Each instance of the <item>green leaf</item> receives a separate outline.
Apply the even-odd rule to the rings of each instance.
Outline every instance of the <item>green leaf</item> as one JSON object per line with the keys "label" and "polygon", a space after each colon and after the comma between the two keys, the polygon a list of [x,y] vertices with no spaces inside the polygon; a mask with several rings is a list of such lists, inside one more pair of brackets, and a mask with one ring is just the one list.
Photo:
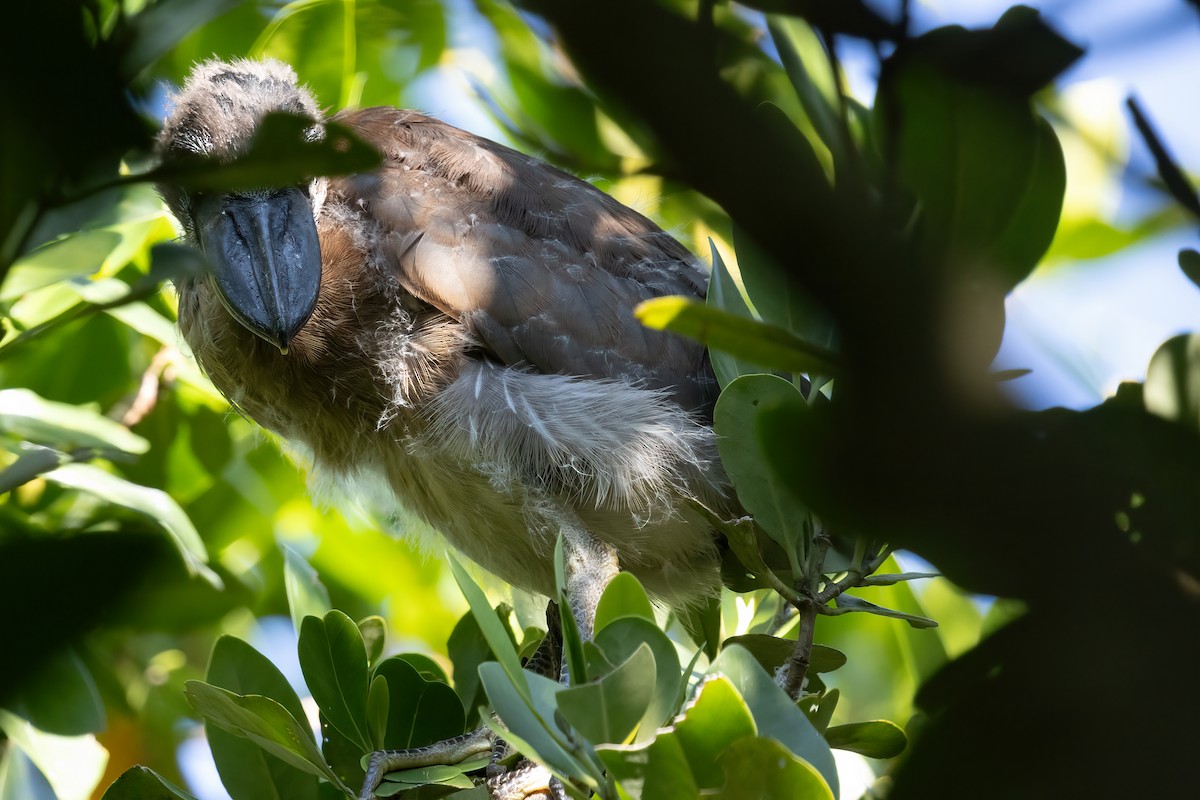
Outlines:
{"label": "green leaf", "polygon": [[395,657],[408,663],[416,669],[423,679],[430,682],[450,683],[449,679],[444,670],[436,661],[429,657],[418,653],[403,653]]}
{"label": "green leaf", "polygon": [[650,328],[670,331],[696,340],[741,359],[784,371],[831,375],[836,373],[836,357],[831,351],[798,338],[787,330],[775,325],[748,319],[708,306],[699,301],[681,296],[665,296],[643,301],[633,311],[640,322]]}
{"label": "green leaf", "polygon": [[373,750],[380,750],[385,749],[384,742],[389,716],[390,696],[387,679],[381,675],[377,675],[371,682],[368,693],[367,710],[367,719],[369,736],[373,744]]}
{"label": "green leaf", "polygon": [[[300,770],[263,749],[249,747],[234,734],[206,721],[206,733],[215,764],[226,789],[234,800],[253,800],[257,798],[287,800],[316,800],[318,783],[310,772]],[[264,656],[244,641],[232,636],[221,636],[214,646],[206,676],[206,683],[240,695],[259,695],[276,700],[295,720],[305,720],[304,710],[295,692],[281,672]]]}
{"label": "green leaf", "polygon": [[868,757],[881,759],[892,758],[903,752],[907,745],[907,736],[899,726],[887,720],[874,720],[831,727],[826,731],[825,738],[831,747],[855,752]]}
{"label": "green leaf", "polygon": [[744,648],[734,646],[723,650],[709,668],[708,674],[727,676],[751,710],[760,736],[775,738],[789,750],[816,768],[836,797],[838,789],[838,777],[835,763],[828,745],[802,712]]}
{"label": "green leaf", "polygon": [[715,675],[704,680],[695,700],[687,709],[683,718],[675,726],[675,734],[679,739],[697,785],[700,789],[719,789],[723,784],[723,772],[719,765],[719,755],[737,740],[757,735],[757,728],[748,707],[729,679]]}
{"label": "green leaf", "polygon": [[704,654],[710,659],[715,658],[720,646],[721,609],[719,595],[708,598],[702,605],[691,606],[675,612],[676,616],[697,646],[702,648]]}
{"label": "green leaf", "polygon": [[653,655],[655,671],[653,695],[638,726],[635,741],[645,741],[653,736],[655,730],[666,722],[676,709],[681,685],[684,677],[681,673],[678,653],[674,645],[664,632],[653,623],[639,617],[622,617],[611,622],[595,636],[595,642],[610,663],[619,664],[628,661],[643,644],[648,645]]}
{"label": "green leaf", "polygon": [[940,577],[940,573],[922,572],[908,572],[896,574],[877,574],[865,577],[859,581],[861,585],[876,586],[889,586],[908,581],[931,578]]}
{"label": "green leaf", "polygon": [[86,407],[47,400],[27,389],[7,389],[0,391],[0,430],[21,438],[51,446],[65,452],[80,448],[118,451],[135,454],[145,453],[149,448],[149,442],[126,427]]}
{"label": "green leaf", "polygon": [[[789,414],[804,414],[808,412],[807,403],[795,386],[779,377],[768,375],[747,375],[739,378],[727,386],[718,399],[714,413],[714,428],[717,434],[719,452],[742,504],[764,530],[789,553],[803,553],[804,522],[811,518],[808,509],[795,498],[784,479],[771,469],[765,457],[758,429],[758,417],[768,410],[783,409]],[[766,565],[745,563],[752,571],[760,572]]]}
{"label": "green leaf", "polygon": [[1187,278],[1198,287],[1200,287],[1200,252],[1190,248],[1185,248],[1180,250],[1178,257],[1178,262],[1181,269]]}
{"label": "green leaf", "polygon": [[114,231],[102,229],[78,233],[44,245],[14,264],[10,269],[0,289],[0,302],[10,302],[30,292],[58,282],[90,275],[102,267],[105,259],[121,242],[121,236]]}
{"label": "green leaf", "polygon": [[5,704],[40,731],[60,736],[79,736],[104,730],[106,723],[105,707],[91,673],[74,648],[69,648],[40,661],[35,674],[25,681],[18,692],[6,698]]}
{"label": "green leaf", "polygon": [[234,734],[250,740],[269,753],[296,768],[329,781],[346,794],[353,796],[332,771],[318,749],[306,724],[299,721],[275,700],[257,695],[242,696],[194,679],[185,683],[185,694],[195,710],[207,720]]}
{"label": "green leaf", "polygon": [[299,661],[307,684],[315,701],[330,723],[365,752],[374,749],[367,722],[368,670],[364,644],[357,626],[347,615],[335,609],[330,611],[322,618],[308,617],[303,620],[298,647]]}
{"label": "green leaf", "polygon": [[465,727],[465,713],[458,695],[444,682],[426,680],[404,657],[397,656],[383,660],[375,670],[376,679],[385,678],[389,688],[389,709],[382,749],[405,749],[424,745],[462,734]]}
{"label": "green leaf", "polygon": [[[527,756],[531,754],[560,776],[583,776],[589,773],[583,764],[570,753],[566,735],[553,723],[554,697],[562,687],[556,682],[527,671],[524,675],[528,694],[524,694],[515,686],[502,665],[496,662],[485,662],[479,666],[480,678],[486,690],[488,698],[505,727],[497,732]],[[536,692],[538,704],[533,701]]]}
{"label": "green leaf", "polygon": [[[881,83],[877,105],[878,129],[894,138],[883,149],[897,154],[899,176],[920,201],[922,246],[926,259],[951,274],[990,284],[987,288],[1001,296],[1029,275],[1052,241],[1062,207],[1066,177],[1062,149],[1049,123],[1034,114],[1025,97],[964,79],[962,73],[949,72],[935,57],[911,55],[891,60]],[[887,126],[899,120],[899,129]]]}
{"label": "green leaf", "polygon": [[322,617],[332,608],[328,592],[315,570],[302,555],[288,545],[280,544],[284,557],[284,584],[289,608],[295,631],[299,634],[306,616]]}
{"label": "green leaf", "polygon": [[746,289],[753,301],[757,314],[764,322],[782,329],[803,342],[816,353],[822,354],[823,361],[795,371],[831,377],[835,371],[836,337],[831,319],[798,285],[789,271],[764,252],[741,226],[734,224],[734,242],[740,273]]}
{"label": "green leaf", "polygon": [[725,772],[726,781],[723,791],[717,796],[722,800],[759,800],[763,798],[802,798],[806,800],[836,800],[836,782],[831,786],[811,763],[790,752],[778,741],[772,738],[757,737],[739,740],[722,753],[718,762]]}
{"label": "green leaf", "polygon": [[244,154],[229,162],[203,157],[179,157],[138,178],[145,180],[177,185],[193,191],[236,191],[303,184],[317,176],[330,176],[372,171],[380,164],[381,156],[372,146],[362,141],[347,128],[333,122],[324,122],[325,136],[317,141],[310,141],[307,135],[315,123],[303,115],[271,111],[264,117]]}
{"label": "green leaf", "polygon": [[611,776],[617,780],[621,790],[633,800],[695,800],[699,795],[699,789],[693,776],[691,767],[680,740],[671,730],[657,735],[652,741],[634,746],[605,746],[597,749],[597,753]]}
{"label": "green leaf", "polygon": [[204,544],[187,515],[174,499],[163,491],[131,483],[92,465],[72,462],[44,474],[45,479],[60,485],[89,492],[108,502],[148,516],[167,533],[179,552],[189,573],[202,578],[219,590],[224,586],[220,577],[207,566],[207,552]]}
{"label": "green leaf", "polygon": [[[363,638],[369,666],[373,667],[380,659],[384,651],[386,643],[386,622],[381,616],[373,615],[359,620],[357,624]],[[440,679],[444,680],[444,672]]]}
{"label": "green leaf", "polygon": [[486,768],[490,762],[490,756],[484,756],[452,765],[439,765],[416,768],[387,773],[384,778],[384,785],[375,791],[378,797],[385,797],[412,787],[428,784],[437,784],[459,788],[473,788],[475,783],[464,774]]}
{"label": "green leaf", "polygon": [[596,631],[600,630],[613,620],[626,616],[639,617],[654,624],[655,620],[653,608],[643,587],[635,576],[627,572],[620,572],[613,578],[605,589],[598,603],[594,623]]}
{"label": "green leaf", "polygon": [[1185,334],[1173,337],[1160,346],[1150,360],[1143,390],[1143,400],[1147,410],[1159,416],[1182,424],[1195,431],[1200,430],[1200,334]]}
{"label": "green leaf", "polygon": [[101,800],[196,800],[193,796],[149,768],[138,765],[127,769],[105,792]]}
{"label": "green leaf", "polygon": [[939,623],[929,618],[882,607],[856,597],[846,594],[841,594],[835,601],[838,613],[859,612],[865,612],[880,616],[903,620],[907,622],[912,628],[936,628]]}
{"label": "green leaf", "polygon": [[525,673],[521,668],[519,659],[511,635],[488,603],[481,589],[470,577],[460,563],[451,555],[448,560],[455,579],[468,602],[475,619],[483,636],[514,687],[528,700],[528,691],[525,680]]}
{"label": "green leaf", "polygon": [[842,163],[846,157],[845,141],[839,109],[839,89],[824,48],[814,30],[809,26],[791,19],[774,17],[768,19],[768,30],[797,96],[818,135],[834,156],[835,164]]}
{"label": "green leaf", "polygon": [[[775,670],[789,659],[795,647],[797,641],[763,634],[747,634],[726,639],[721,649],[736,645],[749,651],[768,674],[774,674]],[[836,649],[815,643],[810,651],[809,673],[826,673],[834,671],[844,666],[847,660],[845,655]]]}
{"label": "green leaf", "polygon": [[624,743],[637,728],[645,713],[654,694],[655,682],[655,660],[649,645],[643,642],[632,655],[598,680],[582,685],[563,689],[557,693],[558,709],[571,725],[593,744],[606,743]]}
{"label": "green leaf", "polygon": [[[712,265],[709,287],[705,302],[710,307],[751,320],[758,319],[750,307],[739,277],[735,278],[726,264],[711,237],[709,241]],[[723,350],[713,348],[709,353],[714,372],[722,389],[739,376],[747,374],[770,373],[769,369],[760,365],[737,357]]]}

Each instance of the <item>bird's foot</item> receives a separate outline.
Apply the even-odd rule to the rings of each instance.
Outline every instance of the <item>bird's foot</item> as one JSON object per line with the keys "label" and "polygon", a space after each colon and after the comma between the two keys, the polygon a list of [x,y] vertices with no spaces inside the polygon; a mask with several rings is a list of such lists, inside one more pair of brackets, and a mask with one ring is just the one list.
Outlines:
{"label": "bird's foot", "polygon": [[545,767],[523,758],[520,763],[515,767],[487,780],[491,800],[567,800],[567,795],[560,782]]}
{"label": "bird's foot", "polygon": [[375,792],[388,772],[429,766],[458,764],[474,756],[490,752],[492,759],[487,768],[488,779],[503,777],[504,767],[498,763],[506,754],[508,746],[485,726],[474,731],[422,747],[402,750],[376,751],[369,756],[366,774],[358,800],[376,800]]}

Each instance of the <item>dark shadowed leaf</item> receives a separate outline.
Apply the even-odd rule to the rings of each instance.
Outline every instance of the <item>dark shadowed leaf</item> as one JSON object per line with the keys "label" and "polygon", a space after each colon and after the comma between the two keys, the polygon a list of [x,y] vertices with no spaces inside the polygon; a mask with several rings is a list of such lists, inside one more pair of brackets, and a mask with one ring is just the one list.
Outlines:
{"label": "dark shadowed leaf", "polygon": [[143,766],[135,766],[128,769],[107,789],[101,800],[196,800],[193,796],[166,779],[151,769]]}
{"label": "dark shadowed leaf", "polygon": [[831,727],[825,732],[825,737],[830,746],[837,749],[853,751],[865,756],[882,759],[898,756],[907,747],[907,737],[902,729],[894,723],[884,720],[874,720]]}
{"label": "dark shadowed leaf", "polygon": [[369,171],[379,165],[380,155],[374,148],[363,142],[343,126],[330,122],[325,123],[325,136],[318,141],[307,141],[306,134],[314,124],[312,120],[300,115],[273,112],[265,116],[246,153],[233,161],[222,163],[216,160],[197,157],[174,160],[139,178],[156,182],[180,185],[191,190],[220,191],[235,191],[267,187],[279,187],[303,184],[315,176],[344,174]]}

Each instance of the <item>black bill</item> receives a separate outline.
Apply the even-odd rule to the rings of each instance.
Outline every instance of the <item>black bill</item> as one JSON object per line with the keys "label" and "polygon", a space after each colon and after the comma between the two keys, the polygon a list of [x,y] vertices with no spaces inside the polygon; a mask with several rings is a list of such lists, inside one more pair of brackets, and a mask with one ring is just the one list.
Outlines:
{"label": "black bill", "polygon": [[210,263],[221,298],[229,311],[242,325],[286,353],[289,343],[311,315],[317,300],[321,276],[321,257],[318,237],[309,200],[299,188],[241,194],[217,195],[201,199],[194,208],[194,221],[201,246]]}

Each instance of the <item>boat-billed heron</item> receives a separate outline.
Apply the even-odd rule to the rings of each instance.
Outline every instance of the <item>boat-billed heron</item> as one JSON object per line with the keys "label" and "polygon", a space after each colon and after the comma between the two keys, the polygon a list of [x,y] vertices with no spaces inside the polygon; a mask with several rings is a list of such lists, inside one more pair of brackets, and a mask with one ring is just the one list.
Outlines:
{"label": "boat-billed heron", "polygon": [[[564,539],[568,599],[584,636],[590,636],[597,599],[618,567],[635,574],[653,595],[675,606],[719,590],[719,555],[712,528],[688,501],[729,511],[731,494],[717,455],[710,414],[718,389],[702,345],[640,325],[631,312],[640,301],[662,295],[704,296],[708,277],[691,253],[647,219],[594,187],[547,164],[414,111],[378,107],[343,111],[331,117],[382,153],[382,166],[368,173],[226,194],[195,194],[167,184],[159,188],[189,239],[205,253],[212,274],[179,284],[179,322],[185,339],[211,380],[241,413],[310,452],[314,470],[349,487],[381,478],[393,502],[428,523],[464,554],[512,585],[549,595],[554,589],[553,554],[557,537]],[[283,110],[312,118],[311,136],[322,136],[323,116],[290,67],[276,61],[209,62],[196,68],[176,97],[157,144],[163,160],[200,155],[230,160],[245,150],[265,114]]]}

